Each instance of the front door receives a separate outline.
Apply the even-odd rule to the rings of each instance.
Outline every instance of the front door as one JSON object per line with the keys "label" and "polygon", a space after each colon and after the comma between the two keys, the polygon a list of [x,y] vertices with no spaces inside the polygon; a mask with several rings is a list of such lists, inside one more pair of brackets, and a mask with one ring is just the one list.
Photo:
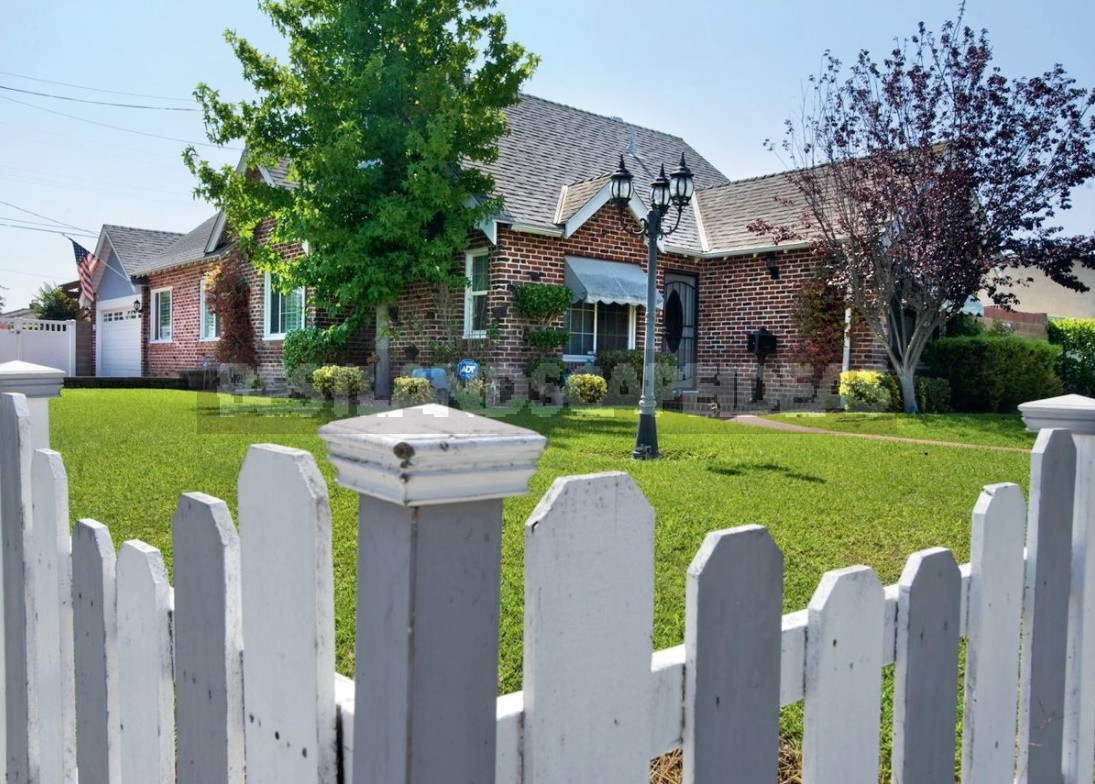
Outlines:
{"label": "front door", "polygon": [[667,273],[665,277],[664,334],[663,349],[677,357],[677,378],[674,387],[684,389],[695,389],[696,381],[697,279],[695,275],[680,273]]}

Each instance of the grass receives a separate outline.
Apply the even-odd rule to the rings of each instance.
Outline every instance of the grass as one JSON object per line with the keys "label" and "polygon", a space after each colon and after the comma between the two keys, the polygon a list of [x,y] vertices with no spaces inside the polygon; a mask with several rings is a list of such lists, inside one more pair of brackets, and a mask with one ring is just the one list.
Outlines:
{"label": "grass", "polygon": [[[499,690],[504,693],[521,688],[523,522],[556,476],[616,470],[628,471],[656,509],[655,648],[669,647],[683,640],[685,573],[706,532],[749,523],[767,525],[786,557],[785,611],[804,608],[824,571],[857,563],[874,566],[884,583],[895,582],[909,553],[936,544],[953,548],[960,561],[968,559],[969,514],[983,484],[1005,481],[1028,483],[1028,456],[1017,453],[755,431],[719,421],[667,413],[658,416],[663,460],[637,463],[629,459],[637,419],[631,411],[570,410],[546,417],[531,409],[509,415],[508,421],[544,432],[549,441],[528,495],[505,501]],[[199,490],[224,499],[235,513],[236,479],[249,443],[272,442],[312,451],[331,489],[334,546],[337,667],[352,676],[356,553],[356,498],[336,485],[315,428],[335,414],[289,401],[230,398],[162,390],[68,390],[51,404],[53,445],[64,456],[70,479],[72,516],[96,518],[110,527],[116,544],[137,537],[161,549],[170,567],[170,519],[180,492]]]}
{"label": "grass", "polygon": [[1030,449],[1033,445],[1036,434],[1027,432],[1019,415],[983,414],[927,414],[913,415],[889,413],[789,413],[767,416],[768,419],[825,430],[929,440],[947,443],[958,443]]}

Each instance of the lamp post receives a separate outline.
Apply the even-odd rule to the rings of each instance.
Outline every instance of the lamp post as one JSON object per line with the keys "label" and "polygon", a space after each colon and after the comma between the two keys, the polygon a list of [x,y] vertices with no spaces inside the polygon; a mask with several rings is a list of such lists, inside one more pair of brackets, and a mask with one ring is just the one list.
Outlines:
{"label": "lamp post", "polygon": [[[642,393],[639,404],[639,422],[635,448],[632,453],[633,459],[651,459],[659,457],[655,415],[656,407],[654,376],[654,332],[657,291],[656,273],[658,239],[672,234],[679,226],[684,207],[689,204],[694,190],[693,176],[682,154],[678,168],[667,178],[664,163],[657,178],[651,184],[649,209],[638,230],[628,228],[634,235],[644,237],[648,244],[647,296],[644,349],[644,363]],[[611,178],[611,195],[623,222],[623,211],[630,201],[633,193],[632,176],[625,166],[621,154],[618,168]],[[663,220],[671,205],[678,211],[672,228],[663,229]]]}

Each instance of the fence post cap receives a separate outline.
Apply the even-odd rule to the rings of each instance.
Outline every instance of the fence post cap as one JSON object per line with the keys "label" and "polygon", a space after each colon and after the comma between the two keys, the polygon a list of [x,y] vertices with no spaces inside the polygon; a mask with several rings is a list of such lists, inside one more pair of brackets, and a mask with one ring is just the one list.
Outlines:
{"label": "fence post cap", "polygon": [[18,360],[0,364],[0,393],[16,392],[24,394],[28,398],[46,398],[59,396],[64,380],[64,371],[59,369]]}
{"label": "fence post cap", "polygon": [[1095,399],[1075,394],[1061,396],[1024,403],[1018,406],[1028,431],[1036,431],[1046,428],[1056,428],[1068,430],[1074,435],[1095,435]]}
{"label": "fence post cap", "polygon": [[544,436],[524,428],[435,404],[429,404],[332,422],[320,428],[319,435],[325,441],[340,484],[355,491],[404,506],[418,506],[500,498],[525,494],[537,460],[547,444]]}

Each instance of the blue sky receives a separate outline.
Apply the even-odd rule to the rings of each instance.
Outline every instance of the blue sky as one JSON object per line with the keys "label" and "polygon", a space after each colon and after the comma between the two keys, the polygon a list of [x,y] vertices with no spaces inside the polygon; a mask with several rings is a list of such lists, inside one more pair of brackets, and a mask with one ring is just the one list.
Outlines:
{"label": "blue sky", "polygon": [[[763,148],[765,138],[779,138],[784,120],[798,111],[807,77],[818,70],[822,52],[828,48],[847,62],[863,47],[880,56],[922,19],[934,28],[957,11],[957,2],[864,0],[725,2],[694,0],[656,3],[645,0],[499,0],[514,37],[543,58],[526,90],[536,95],[680,135],[733,180],[785,169],[783,161]],[[197,82],[206,81],[230,98],[246,95],[237,65],[221,35],[231,27],[267,51],[282,52],[283,45],[253,1],[191,0],[186,3],[152,3],[133,0],[0,0],[0,86],[93,100],[182,108]],[[103,222],[185,232],[212,214],[213,207],[191,199],[193,181],[181,162],[182,142],[148,137],[83,122],[75,118],[186,140],[204,141],[200,117],[196,112],[135,110],[64,101],[0,89],[0,202],[0,225],[25,218],[30,228],[58,227],[17,207],[97,233]],[[1044,0],[1036,4],[999,0],[968,0],[966,22],[989,30],[997,63],[1007,76],[1034,75],[1059,61],[1082,86],[1095,86],[1095,65],[1090,31],[1095,28],[1095,6],[1070,0]],[[41,282],[76,278],[69,242],[58,234],[0,226],[5,252],[0,260],[0,280],[9,308],[25,306]],[[1095,232],[1095,187],[1089,183],[1077,193],[1074,209],[1061,220],[1070,232]],[[29,80],[22,76],[157,97],[115,95]],[[206,150],[214,161],[236,161],[237,151]]]}

